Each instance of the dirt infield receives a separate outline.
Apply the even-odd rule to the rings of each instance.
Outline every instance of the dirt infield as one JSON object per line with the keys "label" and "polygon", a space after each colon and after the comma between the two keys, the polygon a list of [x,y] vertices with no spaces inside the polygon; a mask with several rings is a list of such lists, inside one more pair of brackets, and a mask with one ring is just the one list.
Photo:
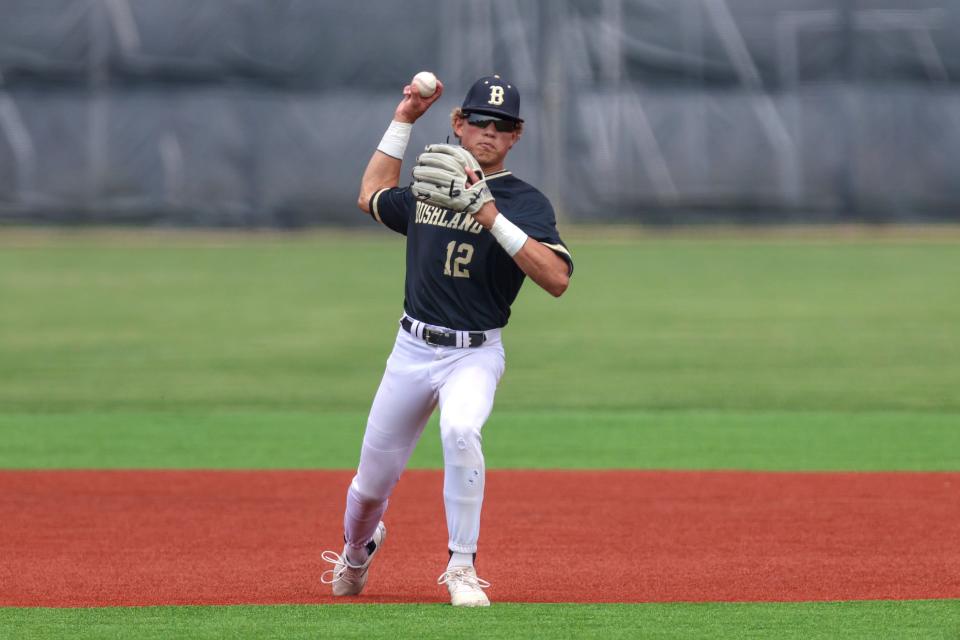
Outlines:
{"label": "dirt infield", "polygon": [[[494,601],[578,602],[759,601],[960,598],[960,473],[811,474],[716,472],[571,472],[497,471],[489,473],[478,567]],[[0,606],[81,606],[335,602],[319,582],[321,549],[340,549],[342,503],[351,472],[60,471],[56,472],[0,472]],[[388,539],[361,602],[442,602],[446,593],[434,583],[446,559],[440,471],[410,471],[402,479],[387,514]]]}

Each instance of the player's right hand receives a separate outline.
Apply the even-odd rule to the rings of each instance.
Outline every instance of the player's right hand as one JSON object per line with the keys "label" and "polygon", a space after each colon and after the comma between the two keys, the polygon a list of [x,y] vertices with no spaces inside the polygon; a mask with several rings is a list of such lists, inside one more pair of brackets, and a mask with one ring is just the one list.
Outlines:
{"label": "player's right hand", "polygon": [[434,94],[428,98],[424,98],[420,96],[418,91],[410,84],[406,85],[403,89],[403,98],[395,110],[394,120],[401,122],[413,123],[428,110],[431,105],[437,101],[443,92],[443,83],[438,79],[437,84],[437,88]]}

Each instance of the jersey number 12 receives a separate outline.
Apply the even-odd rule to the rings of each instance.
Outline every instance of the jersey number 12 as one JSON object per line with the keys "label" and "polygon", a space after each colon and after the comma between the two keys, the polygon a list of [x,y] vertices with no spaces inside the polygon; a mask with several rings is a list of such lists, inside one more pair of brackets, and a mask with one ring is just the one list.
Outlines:
{"label": "jersey number 12", "polygon": [[[469,264],[472,259],[474,251],[474,247],[467,243],[460,243],[458,246],[456,241],[451,241],[447,246],[446,259],[444,269],[444,275],[453,277],[466,278],[470,278],[470,271],[464,267]],[[458,254],[454,258],[454,252]]]}

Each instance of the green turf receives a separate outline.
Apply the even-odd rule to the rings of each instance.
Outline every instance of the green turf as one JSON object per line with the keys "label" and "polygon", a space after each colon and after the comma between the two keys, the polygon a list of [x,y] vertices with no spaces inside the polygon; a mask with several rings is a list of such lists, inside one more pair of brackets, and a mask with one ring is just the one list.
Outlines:
{"label": "green turf", "polygon": [[[496,411],[484,431],[484,446],[489,468],[618,468],[792,470],[960,470],[960,415],[919,412],[856,413],[820,412],[666,412],[519,411]],[[0,414],[0,468],[353,468],[358,453],[366,414],[246,411],[241,413],[179,414],[140,413]],[[411,468],[439,468],[442,460],[436,419],[432,420],[411,461]]]}
{"label": "green turf", "polygon": [[[825,469],[958,469],[960,426],[960,242],[671,239],[630,242],[573,241],[577,271],[568,294],[556,301],[528,282],[506,333],[508,365],[485,443],[492,467]],[[236,236],[216,246],[207,240],[59,235],[31,235],[28,247],[9,241],[0,253],[0,468],[101,467],[353,467],[362,425],[393,337],[402,299],[402,241],[386,233],[381,236]],[[428,433],[413,466],[436,467],[440,461],[435,437]]]}
{"label": "green turf", "polygon": [[[527,282],[505,336],[509,365],[498,399],[498,409],[692,410],[960,411],[960,243],[847,243],[655,240],[626,244],[570,242],[578,266],[569,292],[557,301]],[[365,411],[381,373],[402,306],[403,241],[385,232],[382,239],[240,240],[223,247],[150,245],[131,247],[53,239],[30,248],[4,247],[0,253],[0,404],[4,412],[270,410]]]}
{"label": "green turf", "polygon": [[133,637],[143,640],[177,637],[192,638],[352,638],[376,640],[382,638],[471,638],[533,639],[580,638],[716,639],[876,640],[881,639],[954,640],[960,636],[960,600],[928,601],[764,604],[526,605],[497,604],[487,610],[455,610],[443,605],[391,605],[184,607],[89,609],[0,609],[0,635],[25,640],[69,637],[74,640]]}

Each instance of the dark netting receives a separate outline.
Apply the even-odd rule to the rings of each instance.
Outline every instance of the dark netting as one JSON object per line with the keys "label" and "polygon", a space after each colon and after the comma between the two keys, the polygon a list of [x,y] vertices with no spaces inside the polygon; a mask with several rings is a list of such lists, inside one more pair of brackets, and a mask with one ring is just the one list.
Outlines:
{"label": "dark netting", "polygon": [[294,227],[325,223],[366,224],[354,205],[359,177],[391,116],[403,85],[419,69],[433,69],[447,85],[444,100],[415,127],[402,179],[406,183],[416,150],[449,136],[449,113],[478,76],[499,71],[519,85],[527,127],[507,166],[548,193],[568,221],[636,220],[659,223],[736,220],[771,222],[960,219],[960,91],[960,4],[944,0],[567,0],[545,3],[529,0],[463,3],[428,0],[333,3],[310,0],[169,0],[143,3],[127,0],[7,0],[0,28],[0,220]]}

